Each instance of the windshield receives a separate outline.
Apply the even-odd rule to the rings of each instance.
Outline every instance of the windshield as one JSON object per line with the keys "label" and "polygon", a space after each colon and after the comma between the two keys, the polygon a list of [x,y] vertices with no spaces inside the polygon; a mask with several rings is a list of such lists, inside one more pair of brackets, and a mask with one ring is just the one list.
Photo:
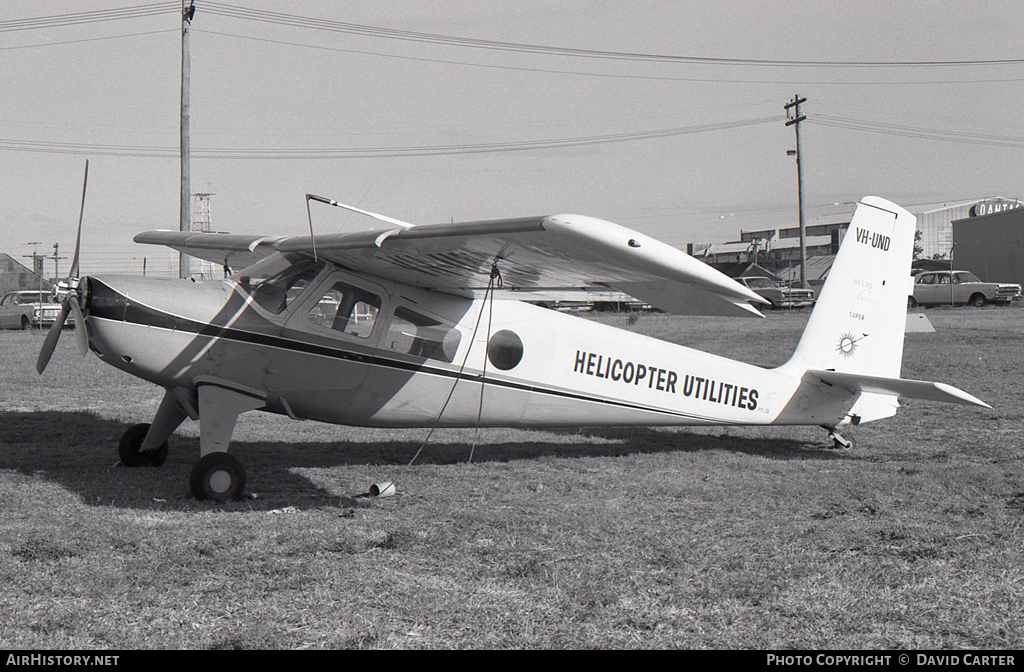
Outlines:
{"label": "windshield", "polygon": [[[274,255],[242,271],[236,276],[241,288],[250,292],[255,302],[266,311],[276,314],[284,312],[291,303],[325,267],[324,262],[316,262],[303,256]],[[250,285],[253,279],[268,274],[269,276]]]}
{"label": "windshield", "polygon": [[18,304],[23,304],[42,303],[49,302],[49,297],[41,293],[31,292],[33,293],[22,293],[18,295],[16,300]]}

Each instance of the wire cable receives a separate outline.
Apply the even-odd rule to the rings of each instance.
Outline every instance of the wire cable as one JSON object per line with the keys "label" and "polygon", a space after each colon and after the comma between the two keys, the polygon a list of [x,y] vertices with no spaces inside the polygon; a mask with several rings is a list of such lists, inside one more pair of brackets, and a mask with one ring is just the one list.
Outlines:
{"label": "wire cable", "polygon": [[[412,466],[426,446],[437,427],[449,403],[460,380],[461,380],[479,328],[487,302],[487,298],[492,292],[494,280],[494,276],[492,272],[484,297],[463,361],[447,396],[425,439],[407,466]],[[484,371],[486,371],[486,346],[485,344]],[[481,375],[481,385],[485,384]],[[481,391],[481,411],[482,409],[482,389]],[[472,460],[472,451],[470,458]]]}
{"label": "wire cable", "polygon": [[985,145],[1009,148],[1024,148],[1024,137],[1005,136],[922,128],[814,114],[807,114],[807,121],[812,124],[837,128],[903,137],[924,139],[963,144]]}
{"label": "wire cable", "polygon": [[[342,148],[292,148],[278,149],[262,148],[192,148],[192,158],[224,160],[291,160],[332,159],[367,159],[478,154],[559,149],[648,140],[733,129],[778,122],[783,119],[782,114],[765,117],[695,126],[555,139],[424,146]],[[180,155],[179,149],[174,147],[115,145],[92,143],[49,142],[0,138],[0,150],[59,154],[178,159]]]}
{"label": "wire cable", "polygon": [[571,48],[473,38],[403,30],[286,14],[214,2],[204,2],[200,8],[203,13],[256,22],[368,37],[477,49],[594,59],[711,65],[816,68],[900,68],[984,66],[1024,64],[1024,59],[986,59],[943,61],[827,61],[707,57]]}
{"label": "wire cable", "polygon": [[180,3],[176,1],[169,1],[144,5],[74,13],[0,21],[0,33],[33,30],[58,28],[79,25],[135,19],[174,13],[180,13],[181,9]]}

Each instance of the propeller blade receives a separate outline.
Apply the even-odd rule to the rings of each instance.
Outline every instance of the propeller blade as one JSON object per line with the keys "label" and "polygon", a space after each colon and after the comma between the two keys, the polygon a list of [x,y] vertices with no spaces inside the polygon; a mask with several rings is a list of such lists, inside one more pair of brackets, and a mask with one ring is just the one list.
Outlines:
{"label": "propeller blade", "polygon": [[66,293],[61,303],[61,310],[56,320],[48,332],[38,357],[36,367],[38,373],[42,374],[49,362],[68,318],[69,313],[73,313],[76,332],[76,340],[80,353],[84,356],[88,347],[88,339],[85,327],[84,316],[79,301],[78,290],[81,235],[87,189],[89,161],[86,159],[83,183],[83,189],[79,221],[74,255],[70,272],[66,283],[60,283],[57,293],[61,293],[61,285]]}
{"label": "propeller blade", "polygon": [[62,307],[57,319],[48,331],[47,335],[38,357],[36,367],[38,373],[42,374],[48,363],[59,339],[70,309],[68,301],[62,303]]}
{"label": "propeller blade", "polygon": [[80,248],[81,240],[82,223],[84,215],[84,210],[88,177],[88,173],[89,161],[86,159],[82,198],[76,243],[71,269],[69,274],[69,278],[77,278],[79,271]]}
{"label": "propeller blade", "polygon": [[79,353],[82,357],[86,354],[88,349],[88,341],[83,312],[79,304],[77,297],[70,297],[69,302],[74,321],[76,342]]}

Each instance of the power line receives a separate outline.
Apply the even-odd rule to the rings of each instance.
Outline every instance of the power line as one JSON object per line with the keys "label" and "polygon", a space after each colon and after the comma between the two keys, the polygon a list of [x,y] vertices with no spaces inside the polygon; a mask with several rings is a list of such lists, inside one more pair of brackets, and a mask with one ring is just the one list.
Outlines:
{"label": "power line", "polygon": [[[556,139],[447,145],[394,147],[270,149],[266,148],[193,148],[192,156],[203,159],[266,160],[323,159],[362,159],[457,155],[557,149],[656,139],[739,128],[776,122],[780,116],[760,118],[696,126]],[[0,149],[16,151],[59,154],[96,155],[147,158],[178,158],[178,149],[173,147],[116,145],[92,143],[65,143],[8,139],[0,138]]]}
{"label": "power line", "polygon": [[175,33],[179,32],[178,29],[166,29],[162,30],[149,31],[97,37],[33,44],[8,46],[0,47],[0,51],[6,51],[68,45],[112,40],[130,37],[148,36],[158,34]]}
{"label": "power line", "polygon": [[[819,80],[804,78],[800,80],[780,79],[697,76],[680,76],[599,72],[589,72],[578,70],[532,67],[502,63],[486,63],[421,56],[412,56],[376,51],[345,48],[252,36],[202,29],[192,29],[196,33],[301,48],[371,56],[382,58],[415,62],[462,66],[505,71],[580,76],[611,79],[630,80],[727,84],[819,84],[861,86],[893,84],[893,80],[879,81],[837,81],[833,79]],[[897,82],[906,85],[972,84],[989,83],[1004,83],[1024,81],[1024,77],[989,78],[912,80]]]}
{"label": "power line", "polygon": [[[319,148],[195,148],[192,155],[202,159],[241,160],[354,159],[396,158],[405,157],[456,155],[545,150],[639,141],[734,129],[777,122],[782,116],[770,116],[751,119],[705,125],[557,139],[425,146],[421,145],[389,147]],[[1024,137],[982,134],[897,125],[808,113],[806,121],[811,124],[874,133],[955,143],[1018,148],[1024,147]],[[68,143],[0,138],[0,150],[56,154],[95,155],[141,158],[178,158],[178,148],[166,146],[124,145],[92,143]]]}
{"label": "power line", "polygon": [[176,1],[169,1],[160,3],[102,10],[0,21],[0,32],[10,32],[57,28],[78,25],[116,21],[140,18],[180,12],[180,4]]}
{"label": "power line", "polygon": [[807,115],[807,121],[812,124],[895,136],[925,139],[964,144],[986,145],[1010,148],[1024,148],[1024,138],[1018,137],[981,134],[957,131],[949,131],[905,126],[815,114]]}
{"label": "power line", "polygon": [[[592,59],[711,65],[804,68],[906,68],[995,66],[1024,64],[1024,58],[947,60],[891,61],[801,60],[736,58],[680,55],[574,48],[474,38],[396,29],[267,11],[214,2],[202,2],[200,6],[202,13],[254,22],[383,39],[414,42],[466,48]],[[0,21],[0,32],[10,32],[58,28],[79,25],[117,21],[180,13],[180,3],[175,0],[163,2],[102,10]]]}
{"label": "power line", "polygon": [[424,43],[465,48],[595,59],[713,65],[775,67],[821,68],[900,68],[1014,65],[1024,64],[1024,59],[990,59],[939,61],[828,61],[703,57],[571,48],[481,39],[395,29],[266,11],[213,2],[204,2],[201,7],[204,13],[263,23],[384,39]]}

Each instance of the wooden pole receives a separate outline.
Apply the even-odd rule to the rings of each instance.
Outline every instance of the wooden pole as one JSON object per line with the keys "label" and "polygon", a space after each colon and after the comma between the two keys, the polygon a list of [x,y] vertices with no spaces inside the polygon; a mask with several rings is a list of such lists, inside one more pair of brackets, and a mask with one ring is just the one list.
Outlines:
{"label": "wooden pole", "polygon": [[[190,146],[189,121],[190,62],[189,43],[189,33],[190,23],[195,11],[194,3],[186,9],[183,1],[182,21],[181,97],[180,146],[181,176],[180,209],[180,231],[187,232],[191,230]],[[190,278],[189,256],[184,253],[179,253],[179,278]]]}
{"label": "wooden pole", "polygon": [[796,137],[796,148],[795,152],[798,176],[798,201],[799,223],[800,257],[800,286],[806,288],[806,230],[803,203],[803,187],[799,125],[806,117],[800,114],[800,104],[808,100],[795,95],[793,100],[783,107],[788,111],[792,109],[792,113],[788,115],[786,126],[794,125]]}

